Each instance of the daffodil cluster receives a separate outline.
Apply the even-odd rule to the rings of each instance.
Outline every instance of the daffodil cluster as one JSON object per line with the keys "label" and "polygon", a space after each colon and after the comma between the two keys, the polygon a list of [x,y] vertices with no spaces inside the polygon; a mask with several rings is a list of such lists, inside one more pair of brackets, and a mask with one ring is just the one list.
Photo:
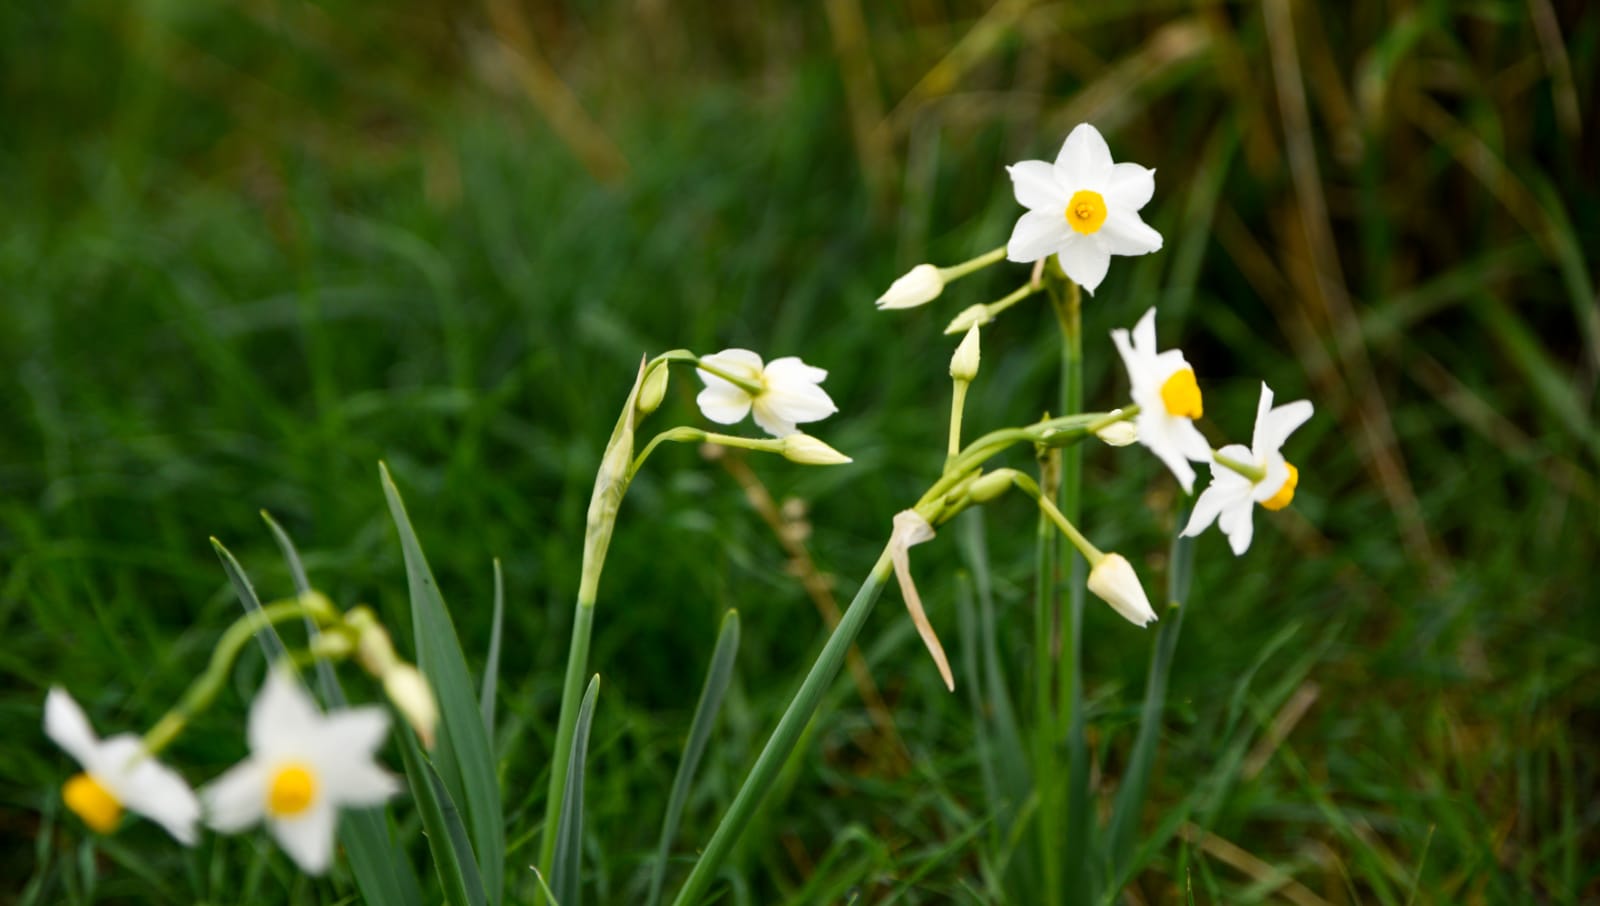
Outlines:
{"label": "daffodil cluster", "polygon": [[331,863],[339,809],[379,806],[400,790],[398,780],[378,764],[375,755],[389,733],[389,715],[381,706],[341,707],[323,713],[287,662],[273,669],[250,709],[246,735],[250,755],[196,793],[177,771],[157,759],[158,753],[180,733],[196,711],[210,702],[242,642],[275,620],[302,614],[323,624],[313,649],[320,656],[338,658],[350,653],[381,683],[390,701],[424,742],[430,746],[438,713],[431,686],[415,667],[396,658],[386,632],[366,607],[338,615],[324,597],[313,594],[296,601],[279,602],[238,621],[222,639],[209,670],[198,679],[183,700],[144,736],[125,734],[99,739],[82,709],[67,691],[53,686],[45,698],[44,732],[79,763],[81,770],[62,785],[63,803],[96,833],[112,834],[128,812],[151,819],[186,847],[198,842],[200,823],[220,833],[239,833],[263,822],[288,855],[307,873],[322,874]]}

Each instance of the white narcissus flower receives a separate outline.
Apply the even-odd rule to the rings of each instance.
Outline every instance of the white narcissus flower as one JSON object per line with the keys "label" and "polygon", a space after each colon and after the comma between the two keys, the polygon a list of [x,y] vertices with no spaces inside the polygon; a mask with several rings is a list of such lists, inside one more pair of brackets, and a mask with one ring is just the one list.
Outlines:
{"label": "white narcissus flower", "polygon": [[880,310],[904,309],[920,306],[938,297],[942,292],[945,282],[939,268],[931,264],[924,263],[915,267],[892,283],[888,290],[876,300],[875,305]]}
{"label": "white narcissus flower", "polygon": [[1111,255],[1133,256],[1151,253],[1162,248],[1162,236],[1143,221],[1138,213],[1154,193],[1154,171],[1134,163],[1113,163],[1109,148],[1097,128],[1081,123],[1067,137],[1053,165],[1043,161],[1024,161],[1008,167],[1017,201],[1029,210],[1018,220],[1007,246],[1007,257],[1014,262],[1032,262],[1056,253],[1067,276],[1091,294],[1106,275]]}
{"label": "white narcissus flower", "polygon": [[1156,621],[1157,617],[1131,564],[1118,553],[1110,553],[1105,555],[1091,570],[1087,583],[1089,590],[1107,602],[1124,618],[1141,627]]}
{"label": "white narcissus flower", "polygon": [[148,754],[139,736],[124,733],[104,740],[98,739],[81,707],[64,690],[52,686],[46,697],[44,723],[46,734],[80,763],[84,770],[67,781],[62,790],[64,803],[94,831],[104,834],[115,830],[124,809],[149,817],[185,846],[195,844],[200,804],[191,788],[177,773]]}
{"label": "white narcissus flower", "polygon": [[247,729],[251,755],[201,791],[211,827],[225,833],[239,832],[264,819],[274,837],[304,871],[321,875],[332,861],[338,806],[367,807],[380,805],[399,790],[398,781],[374,762],[374,754],[388,732],[389,716],[379,707],[359,707],[322,714],[291,672],[275,669],[252,705]]}
{"label": "white narcissus flower", "polygon": [[1223,447],[1216,456],[1263,472],[1261,480],[1254,480],[1215,460],[1212,465],[1213,482],[1201,493],[1182,535],[1195,536],[1216,521],[1235,554],[1240,556],[1249,547],[1253,534],[1253,504],[1258,503],[1270,510],[1281,510],[1292,501],[1298,482],[1298,470],[1284,459],[1280,450],[1287,438],[1313,414],[1313,404],[1303,399],[1273,409],[1273,391],[1263,382],[1251,448],[1236,444]]}
{"label": "white narcissus flower", "polygon": [[1150,308],[1134,327],[1131,343],[1128,330],[1112,330],[1112,338],[1129,374],[1132,400],[1141,408],[1135,419],[1137,439],[1167,465],[1187,493],[1192,493],[1195,472],[1188,460],[1209,462],[1212,448],[1192,422],[1203,414],[1202,397],[1193,371],[1180,350],[1157,351],[1155,308]]}
{"label": "white narcissus flower", "polygon": [[924,610],[910,570],[908,551],[910,547],[935,538],[935,531],[928,521],[914,510],[907,509],[894,516],[890,547],[891,561],[901,592],[918,633],[934,660],[944,682],[951,692],[954,688],[953,675],[943,648]]}
{"label": "white narcissus flower", "polygon": [[734,348],[701,358],[701,364],[726,373],[759,389],[753,392],[702,367],[696,370],[706,385],[695,400],[703,413],[712,422],[728,425],[737,423],[753,410],[755,423],[774,437],[784,437],[796,433],[798,424],[818,421],[836,412],[837,408],[829,396],[819,385],[827,376],[826,370],[807,365],[797,357],[779,358],[766,365],[758,354],[749,350]]}

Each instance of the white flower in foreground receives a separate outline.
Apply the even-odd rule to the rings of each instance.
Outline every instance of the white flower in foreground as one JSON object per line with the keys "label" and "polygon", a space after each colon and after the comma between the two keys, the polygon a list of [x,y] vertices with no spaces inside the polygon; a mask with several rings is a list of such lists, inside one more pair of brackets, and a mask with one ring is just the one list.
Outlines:
{"label": "white flower in foreground", "polygon": [[1118,553],[1109,553],[1091,569],[1087,582],[1089,590],[1107,602],[1124,618],[1141,627],[1156,621],[1157,617],[1131,564]]}
{"label": "white flower in foreground", "polygon": [[712,422],[729,425],[739,422],[753,409],[755,422],[775,438],[797,433],[797,424],[821,420],[837,411],[835,404],[819,385],[827,376],[827,371],[807,365],[797,357],[783,357],[765,365],[758,354],[749,350],[734,348],[701,358],[702,365],[712,367],[758,388],[754,393],[702,367],[696,370],[706,385],[695,400],[703,413]]}
{"label": "white flower in foreground", "polygon": [[1103,137],[1091,124],[1080,124],[1067,137],[1053,165],[1042,161],[1024,161],[1008,167],[1018,202],[1028,209],[1016,225],[1007,246],[1007,257],[1014,262],[1032,262],[1056,253],[1067,276],[1092,294],[1106,274],[1111,255],[1133,256],[1151,253],[1162,248],[1162,236],[1143,222],[1138,212],[1154,193],[1154,171],[1134,163],[1114,163]]}
{"label": "white flower in foreground", "polygon": [[950,691],[954,689],[953,675],[943,648],[922,606],[920,597],[910,572],[908,549],[935,537],[935,531],[925,518],[915,511],[907,509],[894,516],[890,546],[891,562],[904,599],[917,631],[935,662],[943,680]]}
{"label": "white flower in foreground", "polygon": [[1298,470],[1284,459],[1280,450],[1287,438],[1313,414],[1313,404],[1305,399],[1276,408],[1272,408],[1273,392],[1263,382],[1251,448],[1236,444],[1224,447],[1216,455],[1247,467],[1261,470],[1263,476],[1258,482],[1217,461],[1212,464],[1213,481],[1200,495],[1182,535],[1196,536],[1214,521],[1229,539],[1232,550],[1238,556],[1248,549],[1253,533],[1252,505],[1258,503],[1270,510],[1281,510],[1292,501],[1298,481]]}
{"label": "white flower in foreground", "polygon": [[374,762],[374,754],[388,732],[389,716],[379,707],[351,708],[323,715],[295,677],[287,671],[273,671],[252,706],[248,725],[249,757],[202,790],[209,824],[219,832],[238,832],[264,819],[275,838],[301,868],[312,875],[324,872],[332,860],[338,806],[368,807],[379,805],[399,790],[398,782]]}
{"label": "white flower in foreground", "polygon": [[1137,439],[1168,466],[1188,494],[1192,492],[1195,473],[1188,460],[1204,462],[1211,460],[1211,447],[1192,422],[1203,414],[1202,397],[1193,371],[1180,350],[1157,351],[1155,308],[1150,308],[1134,327],[1131,344],[1128,330],[1112,330],[1112,338],[1129,374],[1132,400],[1141,408],[1135,419]]}
{"label": "white flower in foreground", "polygon": [[925,263],[915,267],[892,283],[888,290],[876,300],[875,305],[880,310],[904,309],[920,306],[936,298],[941,294],[945,281],[938,267]]}
{"label": "white flower in foreground", "polygon": [[163,827],[182,844],[194,845],[201,806],[191,788],[177,773],[147,753],[139,736],[124,733],[101,741],[96,735],[83,711],[66,691],[52,686],[46,697],[44,723],[46,734],[80,763],[84,770],[67,781],[62,790],[64,803],[95,832],[106,834],[115,829],[124,809],[146,816]]}

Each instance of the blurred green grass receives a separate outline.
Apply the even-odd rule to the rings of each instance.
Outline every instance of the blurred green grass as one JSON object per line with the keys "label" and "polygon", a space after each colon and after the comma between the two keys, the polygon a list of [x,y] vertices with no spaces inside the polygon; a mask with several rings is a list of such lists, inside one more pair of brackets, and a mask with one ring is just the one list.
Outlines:
{"label": "blurred green grass", "polygon": [[[1320,414],[1293,443],[1302,489],[1239,561],[1214,537],[1202,543],[1147,830],[1188,806],[1193,829],[1155,854],[1130,902],[1597,902],[1600,621],[1590,575],[1597,548],[1597,303],[1590,263],[1600,230],[1595,121],[1600,12],[1581,3],[1080,5],[1067,3],[543,4],[486,4],[11,5],[0,10],[0,349],[14,378],[0,407],[0,673],[0,884],[22,902],[339,902],[349,884],[299,880],[263,841],[208,841],[195,855],[127,831],[93,851],[55,797],[66,763],[36,729],[45,687],[65,683],[106,730],[146,725],[180,691],[236,607],[206,537],[223,538],[270,596],[290,587],[255,510],[266,507],[297,537],[316,581],[341,603],[369,602],[403,628],[404,576],[375,473],[388,460],[469,648],[487,646],[492,555],[504,558],[508,600],[500,737],[513,864],[531,862],[589,482],[640,353],[742,345],[819,363],[843,412],[818,433],[857,459],[847,470],[752,461],[775,495],[805,500],[815,558],[848,594],[898,511],[942,460],[948,316],[1005,292],[1013,271],[962,282],[935,306],[890,318],[867,303],[911,263],[954,260],[1003,242],[1015,212],[1002,164],[1051,154],[1072,123],[1092,119],[1118,155],[1159,169],[1150,218],[1168,239],[1161,255],[1120,262],[1086,311],[1091,405],[1113,403],[1121,388],[1104,335],[1153,304],[1206,378],[1211,436],[1242,436],[1262,376],[1285,398],[1312,397]],[[679,448],[658,453],[628,498],[602,589],[593,665],[606,677],[590,759],[590,891],[599,903],[637,896],[703,668],[727,606],[745,616],[739,669],[679,839],[706,837],[822,631],[780,548],[724,471]],[[899,611],[875,614],[862,645],[914,759],[908,771],[885,761],[850,685],[842,682],[788,782],[741,852],[745,902],[994,902],[972,834],[984,817],[965,697],[944,694]],[[1023,308],[992,329],[968,413],[974,429],[1036,417],[1055,384],[1045,311]],[[1175,501],[1150,458],[1098,449],[1087,458],[1086,526],[1111,548],[1160,552]],[[1133,731],[1148,638],[1094,611],[1087,667],[1099,787],[1110,800]],[[1027,650],[1031,516],[1014,503],[989,516],[1008,651]],[[239,713],[260,661],[174,755],[204,778],[241,753]],[[933,620],[954,634],[955,549],[943,538],[916,557]],[[694,418],[689,381],[678,379],[660,422]]]}

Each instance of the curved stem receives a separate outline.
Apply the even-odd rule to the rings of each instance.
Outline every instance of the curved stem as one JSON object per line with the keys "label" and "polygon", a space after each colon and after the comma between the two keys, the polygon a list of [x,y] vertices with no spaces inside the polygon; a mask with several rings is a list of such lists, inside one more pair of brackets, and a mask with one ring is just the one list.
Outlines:
{"label": "curved stem", "polygon": [[939,268],[941,278],[948,283],[1004,259],[1006,255],[1007,246],[1003,245],[995,249],[953,266]]}
{"label": "curved stem", "polygon": [[308,595],[304,597],[274,602],[242,616],[227,629],[219,640],[206,669],[191,685],[177,705],[167,712],[143,737],[144,748],[151,755],[157,754],[173,741],[191,718],[209,706],[220,690],[239,651],[264,627],[307,616],[321,626],[328,626],[338,622],[338,615],[321,596]]}

